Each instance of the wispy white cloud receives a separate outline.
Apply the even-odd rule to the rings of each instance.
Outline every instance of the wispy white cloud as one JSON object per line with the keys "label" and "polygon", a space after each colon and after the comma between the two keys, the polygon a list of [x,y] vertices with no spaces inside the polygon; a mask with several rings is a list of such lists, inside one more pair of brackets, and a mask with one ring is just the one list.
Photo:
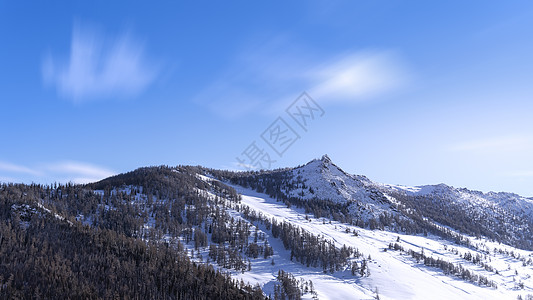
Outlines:
{"label": "wispy white cloud", "polygon": [[504,153],[519,152],[533,150],[533,137],[524,135],[512,135],[508,136],[500,136],[466,141],[452,145],[449,149],[456,152],[481,152],[485,153],[506,152]]}
{"label": "wispy white cloud", "polygon": [[76,183],[84,183],[97,181],[116,174],[115,172],[106,168],[86,163],[70,161],[65,162],[61,162],[53,164],[48,164],[45,168],[49,173],[53,173],[62,176],[68,176],[69,180],[71,180]]}
{"label": "wispy white cloud", "polygon": [[523,171],[518,171],[508,172],[506,175],[510,177],[533,177],[533,170],[521,170]]}
{"label": "wispy white cloud", "polygon": [[40,164],[34,167],[27,167],[5,162],[0,162],[0,181],[19,182],[24,182],[28,183],[33,182],[45,183],[60,182],[66,182],[83,183],[94,182],[108,177],[117,174],[116,172],[104,167],[88,163],[72,161],[60,161],[60,162]]}
{"label": "wispy white cloud", "polygon": [[20,173],[38,176],[39,174],[40,176],[41,172],[37,170],[29,168],[28,167],[15,164],[7,162],[0,162],[0,172],[16,173]]}
{"label": "wispy white cloud", "polygon": [[55,86],[61,95],[77,102],[99,98],[112,97],[132,97],[145,90],[156,78],[158,67],[147,59],[143,45],[134,39],[131,34],[123,34],[115,38],[110,38],[97,34],[95,30],[74,26],[69,57],[58,60],[49,55],[45,56],[42,70],[45,83]]}
{"label": "wispy white cloud", "polygon": [[196,96],[196,101],[218,114],[228,117],[234,117],[253,112],[278,112],[283,109],[303,91],[308,91],[310,95],[322,104],[346,104],[372,100],[408,85],[412,77],[409,70],[398,55],[390,51],[355,51],[327,58],[319,57],[307,49],[297,49],[287,41],[281,39],[252,49],[247,49],[246,53],[237,58],[230,67],[200,93]]}
{"label": "wispy white cloud", "polygon": [[375,97],[400,89],[408,84],[411,79],[410,73],[398,57],[393,52],[385,52],[365,51],[350,54],[331,61],[318,67],[314,72],[312,77],[315,84],[316,85],[310,88],[310,92],[314,97],[333,102],[357,102],[373,100]]}

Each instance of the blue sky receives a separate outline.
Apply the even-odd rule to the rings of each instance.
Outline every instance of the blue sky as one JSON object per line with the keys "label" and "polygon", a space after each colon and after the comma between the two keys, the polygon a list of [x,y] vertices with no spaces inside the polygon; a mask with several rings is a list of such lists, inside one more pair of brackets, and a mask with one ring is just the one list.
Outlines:
{"label": "blue sky", "polygon": [[[533,109],[533,4],[526,0],[507,3],[480,1],[316,1],[273,2],[243,1],[213,3],[204,1],[186,2],[97,1],[45,2],[0,1],[0,124],[3,132],[0,153],[0,180],[18,182],[91,181],[146,165],[199,164],[214,168],[237,169],[253,164],[250,145],[271,159],[270,168],[300,165],[326,153],[349,173],[363,174],[379,182],[409,185],[443,183],[485,191],[509,191],[533,197],[533,122],[531,116]],[[285,111],[305,90],[323,111],[302,127]],[[280,156],[262,137],[280,117],[298,137]]]}

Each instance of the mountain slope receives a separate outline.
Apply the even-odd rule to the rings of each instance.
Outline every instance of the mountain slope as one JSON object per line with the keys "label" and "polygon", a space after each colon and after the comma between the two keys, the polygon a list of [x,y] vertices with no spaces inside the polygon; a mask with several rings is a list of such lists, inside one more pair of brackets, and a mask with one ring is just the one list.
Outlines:
{"label": "mountain slope", "polygon": [[[236,173],[211,170],[207,171],[222,179],[228,180],[235,184],[251,188],[260,192],[264,192],[272,197],[291,201],[297,204],[303,201],[309,206],[307,210],[319,215],[329,216],[333,214],[347,222],[356,222],[360,224],[366,224],[384,214],[396,214],[395,205],[385,193],[375,186],[368,178],[358,175],[351,175],[345,172],[332,162],[329,156],[325,155],[320,159],[315,159],[304,165],[295,168],[261,172],[248,172]],[[321,213],[316,210],[326,210]]]}
{"label": "mountain slope", "polygon": [[[145,296],[151,298],[180,299],[228,298],[321,299],[513,299],[533,293],[533,252],[526,250],[531,240],[531,199],[504,193],[483,193],[441,185],[417,187],[405,187],[376,183],[365,177],[345,173],[327,155],[299,167],[257,172],[233,172],[186,166],[171,167],[165,166],[142,168],[88,185],[0,185],[0,258],[0,294],[8,298],[41,293],[46,285],[48,296],[103,298]],[[41,277],[47,281],[46,274],[74,274],[71,281],[57,275],[53,284],[28,284],[24,278]],[[76,288],[71,290],[61,289],[65,282],[75,286],[98,286],[95,290]],[[34,248],[46,250],[60,249],[48,259]],[[132,287],[139,278],[146,278],[145,285]],[[125,270],[137,270],[131,278],[124,275]],[[187,292],[181,288],[187,284],[195,288]],[[18,266],[21,261],[26,262],[23,272]],[[84,236],[79,240],[63,236]],[[120,289],[113,288],[118,279]]]}
{"label": "mountain slope", "polygon": [[376,183],[364,176],[348,174],[333,163],[325,154],[321,159],[316,159],[304,165],[295,168],[261,172],[244,172],[234,173],[211,171],[220,178],[265,193],[272,197],[305,207],[307,211],[320,216],[326,216],[340,221],[373,228],[387,229],[400,232],[415,233],[429,232],[449,238],[455,238],[446,228],[455,229],[462,233],[480,237],[484,236],[494,240],[507,243],[525,249],[533,250],[533,200],[510,193],[484,193],[462,189],[458,189],[442,184],[417,187],[407,187]]}
{"label": "mountain slope", "polygon": [[[478,248],[462,246],[435,236],[406,235],[385,231],[370,230],[333,221],[324,223],[319,219],[307,219],[303,210],[292,207],[290,208],[266,195],[238,186],[233,186],[243,197],[242,203],[270,218],[288,221],[310,231],[332,238],[339,247],[345,244],[357,247],[366,256],[372,257],[368,260],[369,275],[353,277],[347,269],[330,274],[321,274],[315,270],[291,265],[289,260],[275,256],[277,263],[275,267],[283,267],[303,278],[311,278],[321,299],[368,299],[376,296],[376,290],[381,299],[515,299],[519,295],[533,290],[533,284],[530,279],[533,273],[529,265],[524,266],[522,261],[510,255],[511,250],[524,257],[531,258],[532,252],[519,250],[506,246],[484,240],[477,240]],[[418,260],[408,255],[408,250],[463,267],[479,279],[482,275],[499,288],[489,287],[467,280],[461,280],[461,276],[446,274],[439,268],[425,265],[423,260]],[[266,285],[272,278],[266,275],[276,268],[264,266],[258,269],[253,268],[250,274],[235,274],[235,276]],[[481,262],[469,258],[480,256],[487,265],[483,267]],[[393,242],[404,250],[388,249]],[[518,287],[520,283],[524,284],[523,288]],[[492,271],[488,266],[495,267]]]}

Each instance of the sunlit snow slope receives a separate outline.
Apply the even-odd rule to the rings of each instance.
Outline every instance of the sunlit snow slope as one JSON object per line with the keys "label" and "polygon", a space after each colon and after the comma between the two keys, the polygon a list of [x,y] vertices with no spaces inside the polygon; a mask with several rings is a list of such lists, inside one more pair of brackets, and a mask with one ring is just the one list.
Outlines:
{"label": "sunlit snow slope", "polygon": [[[353,277],[348,270],[325,275],[318,269],[308,268],[290,261],[287,251],[270,236],[269,241],[274,247],[276,264],[273,266],[260,260],[254,263],[253,271],[235,275],[252,283],[256,282],[266,287],[265,292],[280,268],[307,279],[312,279],[320,299],[372,299],[378,291],[380,299],[516,299],[517,295],[522,295],[533,290],[531,278],[533,271],[530,267],[523,267],[521,261],[504,254],[494,253],[492,249],[497,248],[518,252],[523,256],[531,256],[532,252],[520,250],[482,240],[474,240],[479,245],[479,249],[466,248],[432,236],[412,236],[377,230],[373,231],[335,222],[325,222],[321,219],[307,219],[302,210],[289,208],[283,204],[267,196],[245,188],[234,186],[242,196],[242,204],[280,221],[286,220],[308,231],[331,238],[338,246],[347,245],[356,247],[366,255],[370,255],[370,277]],[[472,271],[486,276],[498,283],[498,288],[481,287],[475,284],[464,281],[457,277],[444,275],[441,270],[425,266],[404,253],[391,250],[385,251],[390,243],[398,241],[400,245],[406,249],[422,251],[427,255],[460,264]],[[477,265],[463,259],[464,253],[486,255],[497,272],[489,272]],[[526,286],[519,290],[516,285],[522,281]],[[357,237],[352,232],[358,232]]]}

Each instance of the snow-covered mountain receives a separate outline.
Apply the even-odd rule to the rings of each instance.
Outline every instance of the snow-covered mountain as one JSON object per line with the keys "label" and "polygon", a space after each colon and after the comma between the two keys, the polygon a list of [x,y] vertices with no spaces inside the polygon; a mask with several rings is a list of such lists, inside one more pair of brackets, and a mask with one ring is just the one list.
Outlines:
{"label": "snow-covered mountain", "polygon": [[187,166],[142,168],[88,185],[44,186],[0,186],[0,200],[6,203],[2,216],[10,223],[21,225],[19,235],[35,233],[47,222],[64,223],[63,229],[67,232],[92,228],[114,232],[114,236],[121,239],[141,240],[142,245],[164,245],[177,255],[186,256],[195,264],[214,268],[242,282],[235,285],[254,299],[265,297],[282,300],[284,295],[296,299],[510,299],[533,297],[532,199],[509,193],[485,193],[452,187],[445,184],[409,187],[374,182],[365,176],[348,174],[325,155],[302,166],[266,171],[235,172]]}
{"label": "snow-covered mountain", "polygon": [[[364,253],[370,254],[375,265],[371,265],[372,275],[347,284],[346,274],[314,275],[295,266],[289,268],[304,278],[313,278],[315,284],[323,285],[322,296],[329,299],[350,298],[357,299],[375,295],[378,289],[383,299],[513,299],[533,291],[533,252],[526,250],[532,250],[533,200],[510,193],[484,193],[461,188],[455,188],[444,184],[410,187],[373,182],[365,176],[348,174],[325,155],[320,159],[315,159],[304,165],[293,168],[262,172],[224,173],[213,172],[222,180],[228,180],[243,197],[243,204],[271,218],[288,221],[310,231],[332,239],[340,246],[345,244],[354,245]],[[461,276],[449,271],[432,260],[453,264],[463,269]],[[235,276],[262,283],[270,280],[263,277],[251,274]],[[308,220],[307,213],[322,217],[329,222]],[[470,277],[465,272],[477,278],[477,282],[457,280],[457,276],[463,279]],[[492,287],[479,287],[486,281],[492,282]],[[335,285],[339,286],[334,293],[328,294]],[[390,247],[401,250],[383,252]],[[423,253],[424,258],[413,253]],[[278,203],[283,200],[286,206]]]}
{"label": "snow-covered mountain", "polygon": [[293,186],[284,190],[287,197],[295,197],[308,200],[311,199],[328,200],[336,203],[347,204],[351,215],[356,216],[366,221],[370,218],[374,217],[378,217],[381,213],[394,211],[394,206],[390,199],[381,191],[375,187],[374,183],[364,176],[348,174],[332,162],[326,154],[320,159],[315,159],[311,161],[303,166],[295,168],[289,171],[291,180],[287,181]]}
{"label": "snow-covered mountain", "polygon": [[489,211],[494,214],[502,214],[502,217],[509,218],[518,217],[528,219],[533,219],[533,199],[520,196],[514,193],[498,192],[491,192],[485,193],[464,188],[455,188],[446,184],[428,185],[412,187],[377,183],[372,181],[363,175],[355,175],[349,174],[332,162],[328,155],[324,155],[321,159],[315,159],[303,166],[291,169],[293,181],[297,187],[286,191],[287,196],[298,197],[305,199],[327,199],[339,202],[352,202],[375,212],[383,212],[391,209],[391,203],[395,203],[394,195],[402,194],[415,197],[429,197],[443,201],[451,205],[456,205],[476,209],[479,213]]}
{"label": "snow-covered mountain", "polygon": [[374,182],[362,175],[349,174],[333,163],[329,156],[325,155],[320,159],[315,159],[304,165],[295,168],[253,173],[236,173],[231,178],[231,182],[265,192],[275,198],[307,200],[309,205],[315,205],[319,199],[323,203],[334,203],[336,207],[330,206],[330,216],[336,210],[335,214],[340,214],[343,221],[350,219],[358,225],[362,224],[395,230],[410,232],[432,231],[437,230],[442,226],[475,236],[483,236],[523,248],[533,250],[533,203],[532,199],[509,193],[484,193],[463,188],[455,188],[444,184],[410,187],[386,184]]}

